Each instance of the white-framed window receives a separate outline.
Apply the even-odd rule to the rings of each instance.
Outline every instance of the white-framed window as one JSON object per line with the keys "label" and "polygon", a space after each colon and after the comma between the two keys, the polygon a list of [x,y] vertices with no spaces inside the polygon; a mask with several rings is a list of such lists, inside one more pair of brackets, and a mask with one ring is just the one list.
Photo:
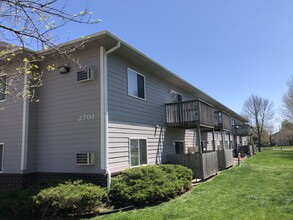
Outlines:
{"label": "white-framed window", "polygon": [[128,95],[131,96],[142,99],[146,100],[145,83],[145,76],[129,68],[127,69],[128,73]]}
{"label": "white-framed window", "polygon": [[175,154],[184,154],[185,152],[185,146],[184,141],[174,141],[175,150]]}
{"label": "white-framed window", "polygon": [[4,156],[4,144],[2,143],[0,143],[0,173],[4,172],[3,171]]}
{"label": "white-framed window", "polygon": [[129,138],[129,145],[130,165],[131,167],[147,164],[147,139],[143,138]]}
{"label": "white-framed window", "polygon": [[6,90],[6,82],[7,78],[6,75],[2,75],[4,76],[0,76],[0,102],[3,101],[7,100],[6,99],[6,94],[5,96]]}

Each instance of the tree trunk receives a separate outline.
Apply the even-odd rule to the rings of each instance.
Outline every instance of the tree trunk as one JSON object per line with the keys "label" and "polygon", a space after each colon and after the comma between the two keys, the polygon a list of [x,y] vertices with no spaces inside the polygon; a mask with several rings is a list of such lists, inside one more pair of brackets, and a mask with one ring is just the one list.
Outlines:
{"label": "tree trunk", "polygon": [[261,151],[261,135],[258,135],[259,141],[258,145],[259,151],[260,153]]}

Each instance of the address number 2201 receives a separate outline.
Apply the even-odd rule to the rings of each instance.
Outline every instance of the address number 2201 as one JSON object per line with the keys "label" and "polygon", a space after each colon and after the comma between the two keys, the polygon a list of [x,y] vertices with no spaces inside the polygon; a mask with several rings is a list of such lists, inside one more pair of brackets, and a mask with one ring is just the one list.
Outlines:
{"label": "address number 2201", "polygon": [[81,122],[81,121],[94,120],[95,118],[95,114],[83,114],[85,115],[80,115],[78,121]]}

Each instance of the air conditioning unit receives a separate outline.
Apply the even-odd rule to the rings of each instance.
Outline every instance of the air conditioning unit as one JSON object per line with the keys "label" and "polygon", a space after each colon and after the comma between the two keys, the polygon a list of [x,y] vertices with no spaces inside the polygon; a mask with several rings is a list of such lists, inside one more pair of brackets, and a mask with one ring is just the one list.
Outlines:
{"label": "air conditioning unit", "polygon": [[88,70],[84,70],[77,72],[77,82],[83,82],[91,80],[94,80],[94,71],[91,69],[86,69]]}
{"label": "air conditioning unit", "polygon": [[188,154],[195,154],[196,150],[196,148],[194,147],[188,147],[187,150],[188,150]]}
{"label": "air conditioning unit", "polygon": [[94,165],[95,163],[95,154],[93,153],[80,153],[76,154],[76,164],[79,165]]}

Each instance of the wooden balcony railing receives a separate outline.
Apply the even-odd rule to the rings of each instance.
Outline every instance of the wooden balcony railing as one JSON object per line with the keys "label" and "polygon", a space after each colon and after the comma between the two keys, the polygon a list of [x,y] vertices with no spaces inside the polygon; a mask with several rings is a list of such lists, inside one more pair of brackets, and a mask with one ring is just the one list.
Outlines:
{"label": "wooden balcony railing", "polygon": [[193,100],[191,101],[186,101],[182,102],[165,104],[166,116],[166,120],[167,126],[171,127],[190,128],[196,128],[197,126],[210,127],[214,127],[214,111],[213,106],[210,105],[200,100]]}
{"label": "wooden balcony railing", "polygon": [[233,125],[232,128],[232,134],[238,136],[252,136],[253,134],[253,127],[252,127],[248,124],[241,124],[237,125]]}
{"label": "wooden balcony railing", "polygon": [[216,111],[214,114],[215,118],[214,127],[216,131],[225,130],[231,130],[231,121],[230,116],[225,113],[221,111]]}

